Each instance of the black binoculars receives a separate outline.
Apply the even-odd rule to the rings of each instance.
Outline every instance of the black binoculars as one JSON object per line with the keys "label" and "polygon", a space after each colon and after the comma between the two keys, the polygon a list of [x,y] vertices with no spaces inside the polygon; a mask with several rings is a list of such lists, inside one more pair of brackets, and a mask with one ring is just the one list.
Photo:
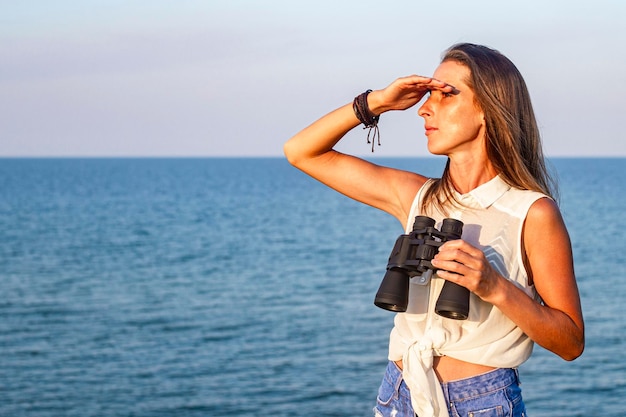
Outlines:
{"label": "black binoculars", "polygon": [[[463,226],[461,221],[449,218],[444,219],[440,231],[435,228],[435,220],[426,216],[416,216],[412,233],[400,235],[396,241],[387,265],[387,271],[382,281],[374,301],[375,305],[384,309],[397,312],[403,312],[407,310],[410,277],[421,277],[423,282],[428,283],[431,275],[436,271],[431,262],[441,245],[447,241],[461,238]],[[450,281],[446,281],[435,306],[435,312],[441,316],[458,320],[467,319],[469,312],[469,290]]]}

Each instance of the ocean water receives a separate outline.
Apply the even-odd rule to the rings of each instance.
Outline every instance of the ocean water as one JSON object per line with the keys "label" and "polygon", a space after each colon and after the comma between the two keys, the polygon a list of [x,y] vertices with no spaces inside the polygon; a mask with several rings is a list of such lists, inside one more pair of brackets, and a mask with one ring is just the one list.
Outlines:
{"label": "ocean water", "polygon": [[[352,201],[311,180],[279,158],[247,159],[0,159],[0,416],[56,417],[61,416],[242,416],[370,416],[385,365],[387,341],[393,315],[372,305],[391,247],[403,227],[387,215]],[[620,417],[626,415],[626,316],[623,309],[626,299],[626,196],[626,159],[553,159],[552,164],[561,181],[561,207],[572,238],[577,274],[587,326],[587,349],[581,358],[569,363],[538,347],[521,371],[523,393],[530,416],[587,416]],[[391,159],[378,162],[435,175],[442,170],[442,159]]]}

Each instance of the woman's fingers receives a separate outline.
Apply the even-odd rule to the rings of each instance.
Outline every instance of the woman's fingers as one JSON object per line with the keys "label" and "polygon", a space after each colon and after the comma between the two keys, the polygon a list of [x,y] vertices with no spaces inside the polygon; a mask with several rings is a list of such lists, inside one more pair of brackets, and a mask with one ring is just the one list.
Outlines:
{"label": "woman's fingers", "polygon": [[489,296],[498,278],[497,274],[485,257],[483,252],[479,249],[461,240],[448,242],[440,247],[440,250],[432,261],[433,266],[440,270],[439,275],[440,277],[454,282],[467,288],[482,298]]}
{"label": "woman's fingers", "polygon": [[435,90],[439,90],[450,93],[456,91],[454,87],[442,81],[429,77],[417,75],[406,76],[395,80],[384,89],[372,92],[368,97],[368,104],[370,109],[377,115],[390,110],[405,110],[415,105],[430,91]]}

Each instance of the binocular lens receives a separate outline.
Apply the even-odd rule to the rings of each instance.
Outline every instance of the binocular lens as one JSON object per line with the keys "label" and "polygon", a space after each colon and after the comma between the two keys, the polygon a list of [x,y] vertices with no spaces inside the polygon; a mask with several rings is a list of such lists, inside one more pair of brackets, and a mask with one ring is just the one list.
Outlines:
{"label": "binocular lens", "polygon": [[392,268],[387,271],[380,286],[375,298],[374,304],[379,307],[391,311],[398,312],[402,312],[406,311],[408,303],[409,283],[409,278],[404,270]]}
{"label": "binocular lens", "polygon": [[446,281],[443,287],[435,306],[435,312],[439,315],[448,318],[458,320],[466,320],[469,314],[469,290],[450,281]]}
{"label": "binocular lens", "polygon": [[434,227],[435,223],[435,220],[429,217],[425,216],[416,216],[413,227],[414,232],[416,230],[425,229],[429,227]]}
{"label": "binocular lens", "polygon": [[[453,236],[457,239],[461,237],[463,228],[463,223],[457,219],[447,218],[443,220],[441,228],[441,232],[445,234]],[[451,238],[447,240],[452,240]]]}

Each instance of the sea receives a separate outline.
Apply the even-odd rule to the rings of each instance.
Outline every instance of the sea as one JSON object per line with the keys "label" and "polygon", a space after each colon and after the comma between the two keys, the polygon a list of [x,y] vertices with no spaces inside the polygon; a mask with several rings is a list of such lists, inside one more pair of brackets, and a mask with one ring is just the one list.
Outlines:
{"label": "sea", "polygon": [[[395,239],[403,227],[388,215],[348,199],[304,175],[281,158],[41,158],[0,158],[0,417],[117,416],[149,417],[370,416],[386,364],[387,342],[394,315],[372,304]],[[626,415],[626,158],[550,158],[550,166],[561,182],[560,204],[572,241],[577,277],[586,323],[586,351],[570,363],[539,347],[520,369],[524,399],[530,416],[560,417],[585,416],[622,417]],[[379,158],[374,162],[438,177],[445,162],[437,158]]]}

